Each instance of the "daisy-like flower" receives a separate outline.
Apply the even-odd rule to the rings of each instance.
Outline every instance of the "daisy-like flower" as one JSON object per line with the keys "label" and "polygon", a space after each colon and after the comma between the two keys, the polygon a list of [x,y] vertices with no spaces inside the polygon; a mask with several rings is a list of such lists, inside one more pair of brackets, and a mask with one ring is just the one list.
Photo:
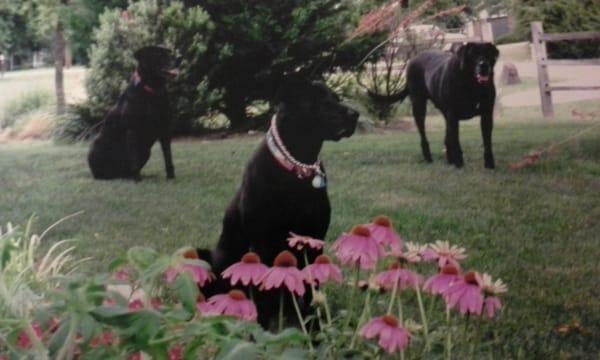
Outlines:
{"label": "daisy-like flower", "polygon": [[460,278],[447,288],[442,294],[449,309],[457,308],[462,315],[470,314],[481,315],[484,300],[481,288],[478,281],[479,275],[475,272],[469,272],[464,277]]}
{"label": "daisy-like flower", "polygon": [[193,249],[188,249],[181,254],[181,258],[177,258],[173,266],[166,270],[165,274],[166,282],[169,283],[173,282],[182,273],[189,273],[194,281],[201,287],[215,279],[214,274],[208,270],[210,266],[199,258],[197,252]]}
{"label": "daisy-like flower", "polygon": [[325,255],[321,255],[316,258],[314,263],[310,264],[303,268],[302,272],[303,272],[306,282],[312,285],[317,285],[325,283],[329,281],[334,281],[338,283],[342,283],[342,273],[340,269],[334,264],[332,264],[331,259]]}
{"label": "daisy-like flower", "polygon": [[280,253],[274,260],[274,266],[269,269],[263,276],[260,281],[261,285],[260,290],[267,290],[280,288],[284,285],[291,293],[295,293],[299,296],[303,296],[305,292],[304,277],[301,271],[297,267],[297,259],[291,252],[286,250]]}
{"label": "daisy-like flower", "polygon": [[289,247],[300,251],[306,248],[310,248],[316,250],[321,250],[324,245],[324,241],[316,239],[311,237],[299,235],[292,232],[290,232],[290,237],[287,239]]}
{"label": "daisy-like flower", "polygon": [[396,282],[397,289],[401,291],[410,288],[417,288],[422,281],[421,277],[413,271],[403,268],[400,263],[395,263],[390,266],[389,270],[378,274],[375,279],[376,283],[384,289],[389,291],[393,288]]}
{"label": "daisy-like flower", "polygon": [[452,265],[447,265],[442,268],[440,272],[430,278],[424,283],[423,290],[428,293],[435,295],[436,294],[443,294],[452,284],[460,279],[460,273],[459,269]]}
{"label": "daisy-like flower", "polygon": [[429,245],[429,248],[423,252],[423,260],[430,262],[437,262],[439,267],[441,268],[448,264],[453,265],[459,269],[461,268],[459,262],[465,259],[467,256],[464,248],[454,245],[450,245],[449,242],[437,240],[435,243]]}
{"label": "daisy-like flower", "polygon": [[492,281],[492,277],[488,273],[483,273],[478,279],[480,287],[482,288],[484,294],[483,313],[490,319],[494,318],[497,311],[502,308],[502,304],[497,295],[507,292],[507,286],[499,279]]}
{"label": "daisy-like flower", "polygon": [[406,250],[404,251],[400,250],[396,251],[391,251],[390,255],[394,257],[403,263],[409,263],[413,264],[420,263],[423,259],[423,253],[428,249],[427,245],[422,245],[415,243],[410,242],[406,242],[405,245]]}
{"label": "daisy-like flower", "polygon": [[408,347],[411,339],[411,333],[400,325],[398,320],[395,316],[385,315],[385,316],[374,318],[360,329],[360,335],[367,339],[379,338],[378,344],[382,348],[389,354],[392,354],[400,350],[401,351]]}
{"label": "daisy-like flower", "polygon": [[244,293],[240,290],[232,290],[227,294],[222,294],[213,296],[206,301],[211,307],[211,312],[223,315],[236,317],[244,320],[253,321],[257,320],[257,312],[255,304],[250,300],[247,299]]}
{"label": "daisy-like flower", "polygon": [[383,246],[387,246],[393,251],[400,251],[403,245],[403,240],[396,232],[393,228],[391,221],[387,216],[379,216],[374,219],[372,223],[365,225],[370,231],[372,236],[379,244]]}
{"label": "daisy-like flower", "polygon": [[384,254],[382,246],[372,237],[369,229],[364,226],[356,226],[350,234],[343,234],[333,245],[336,255],[344,265],[359,265],[362,270],[370,270],[374,269],[377,262]]}
{"label": "daisy-like flower", "polygon": [[259,284],[262,277],[269,269],[267,266],[261,263],[260,258],[256,253],[248,252],[242,257],[241,261],[232,265],[222,272],[222,277],[226,279],[230,278],[230,282],[233,287],[236,283],[240,282],[245,286],[251,284],[255,286]]}

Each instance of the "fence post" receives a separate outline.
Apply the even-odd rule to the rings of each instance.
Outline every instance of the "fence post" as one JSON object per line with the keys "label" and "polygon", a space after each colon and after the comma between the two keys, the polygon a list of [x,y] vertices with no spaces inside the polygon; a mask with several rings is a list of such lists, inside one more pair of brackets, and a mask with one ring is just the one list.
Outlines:
{"label": "fence post", "polygon": [[538,78],[538,83],[540,92],[542,111],[544,118],[552,118],[554,115],[551,91],[547,65],[548,56],[547,55],[546,43],[543,37],[544,32],[542,22],[532,22],[531,27],[533,46]]}

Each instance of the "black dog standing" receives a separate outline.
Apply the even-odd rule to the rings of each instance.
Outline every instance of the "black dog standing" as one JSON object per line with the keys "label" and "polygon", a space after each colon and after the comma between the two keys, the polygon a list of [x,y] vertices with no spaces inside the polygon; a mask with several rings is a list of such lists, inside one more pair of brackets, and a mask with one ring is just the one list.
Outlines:
{"label": "black dog standing", "polygon": [[160,141],[165,163],[167,178],[171,179],[175,177],[171,148],[169,105],[166,87],[166,80],[176,74],[172,66],[173,60],[170,50],[156,46],[148,46],[137,51],[134,55],[138,63],[137,68],[127,89],[120,97],[118,103],[105,117],[101,132],[93,142],[88,157],[88,162],[94,178],[101,179],[129,178],[137,181],[141,180],[140,171],[149,159],[151,149],[156,140]]}
{"label": "black dog standing", "polygon": [[[326,185],[325,171],[318,158],[324,140],[337,141],[354,133],[359,113],[341,104],[336,94],[322,84],[294,80],[287,85],[280,96],[281,105],[264,140],[247,165],[240,188],[229,206],[224,217],[222,233],[216,249],[210,253],[200,249],[200,256],[209,259],[217,276],[227,267],[240,260],[243,255],[250,250],[256,252],[264,263],[271,266],[276,256],[288,247],[286,240],[291,232],[320,239],[324,238],[329,226],[331,210]],[[278,310],[278,292],[260,292],[256,298],[259,322],[266,328]],[[222,292],[228,289],[227,283],[221,280],[211,292]],[[320,252],[312,251],[309,255],[309,261],[313,261]],[[302,253],[295,252],[300,264],[304,264]]]}
{"label": "black dog standing", "polygon": [[457,167],[463,167],[463,155],[459,139],[459,121],[469,119],[477,115],[481,115],[481,129],[483,139],[485,168],[494,169],[495,163],[492,148],[493,109],[496,95],[493,70],[499,53],[496,47],[489,43],[467,43],[459,48],[455,53],[438,51],[426,51],[411,59],[407,69],[407,86],[402,92],[388,100],[401,101],[409,94],[412,104],[413,115],[420,134],[422,152],[427,163],[432,161],[429,145],[425,132],[425,120],[427,100],[431,100],[444,116],[446,123],[446,132],[445,141],[447,161]]}

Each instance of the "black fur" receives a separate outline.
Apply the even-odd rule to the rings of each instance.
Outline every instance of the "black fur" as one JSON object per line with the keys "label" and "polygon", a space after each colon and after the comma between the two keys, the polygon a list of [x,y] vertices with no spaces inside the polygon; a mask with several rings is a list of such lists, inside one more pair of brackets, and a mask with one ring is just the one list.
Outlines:
{"label": "black fur", "polygon": [[149,159],[151,149],[156,140],[160,141],[165,163],[167,178],[171,179],[175,177],[171,151],[170,118],[168,98],[165,84],[168,76],[172,75],[172,58],[170,50],[160,47],[152,46],[140,49],[135,53],[135,57],[138,62],[136,72],[126,90],[120,97],[118,103],[105,117],[101,131],[92,143],[88,156],[88,163],[95,179],[129,178],[137,181],[141,180],[140,171]]}
{"label": "black fur", "polygon": [[[218,275],[231,264],[238,262],[245,253],[251,250],[259,254],[263,263],[272,266],[275,258],[281,251],[288,249],[287,240],[290,232],[321,239],[325,237],[329,225],[331,209],[326,188],[316,189],[311,184],[312,178],[300,179],[293,173],[285,169],[276,161],[263,141],[247,165],[240,188],[225,213],[221,237],[215,250],[209,255],[204,251],[199,252],[212,263],[214,272]],[[289,152],[299,161],[310,164],[316,162],[324,140],[337,141],[354,133],[359,113],[341,104],[336,94],[322,84],[296,80],[288,83],[280,93],[281,102],[277,116],[277,124],[282,139]],[[278,310],[278,292],[260,292],[256,298],[260,322],[265,328]],[[207,293],[225,292],[229,287],[226,281],[218,280]],[[295,252],[301,267],[304,263],[302,252]],[[311,263],[320,252],[311,251],[308,258]]]}
{"label": "black fur", "polygon": [[[420,134],[422,152],[427,163],[432,161],[429,145],[425,132],[425,120],[427,100],[431,100],[444,116],[446,123],[446,132],[445,141],[447,161],[457,167],[463,167],[463,156],[459,138],[459,121],[469,119],[477,115],[481,115],[481,127],[484,149],[484,159],[485,167],[492,169],[496,166],[492,149],[493,110],[496,96],[493,69],[499,53],[496,47],[489,43],[468,43],[458,48],[456,53],[436,51],[426,51],[411,59],[407,69],[407,86],[402,92],[387,100],[394,101],[402,101],[406,96],[410,96],[414,118]],[[481,82],[485,77],[489,78],[487,82]]]}

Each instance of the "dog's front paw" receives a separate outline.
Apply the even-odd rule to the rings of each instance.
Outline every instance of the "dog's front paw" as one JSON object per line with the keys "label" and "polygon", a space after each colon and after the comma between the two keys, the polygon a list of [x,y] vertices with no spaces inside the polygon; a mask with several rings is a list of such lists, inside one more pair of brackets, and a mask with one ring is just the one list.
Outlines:
{"label": "dog's front paw", "polygon": [[484,156],[485,160],[485,168],[490,169],[495,169],[495,161],[493,156],[488,154],[487,154]]}

